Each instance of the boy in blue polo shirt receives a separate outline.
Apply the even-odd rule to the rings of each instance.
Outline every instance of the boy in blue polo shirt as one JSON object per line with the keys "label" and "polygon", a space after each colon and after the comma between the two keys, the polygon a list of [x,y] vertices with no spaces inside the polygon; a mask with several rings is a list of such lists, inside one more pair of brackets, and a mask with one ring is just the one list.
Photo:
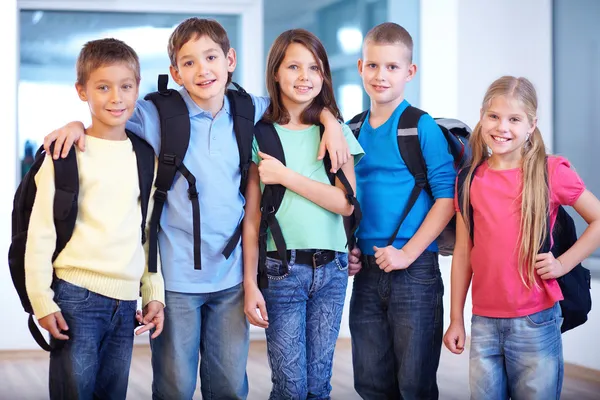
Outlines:
{"label": "boy in blue polo shirt", "polygon": [[425,113],[418,122],[418,137],[426,164],[430,193],[423,191],[401,226],[391,246],[386,243],[397,227],[415,182],[399,152],[397,141],[397,128],[400,117],[409,104],[404,98],[405,85],[416,75],[416,66],[412,62],[413,39],[403,27],[393,23],[384,23],[373,28],[364,39],[362,58],[357,65],[370,100],[370,109],[360,129],[359,142],[367,154],[356,168],[358,198],[364,214],[357,235],[359,248],[353,250],[351,270],[355,274],[350,313],[355,389],[364,399],[437,399],[436,375],[442,343],[443,315],[443,284],[439,270],[436,238],[452,218],[455,172],[445,138],[434,120]]}
{"label": "boy in blue polo shirt", "polygon": [[[245,371],[249,344],[248,324],[244,312],[243,276],[241,247],[239,242],[228,259],[221,253],[243,217],[245,201],[241,191],[238,147],[234,133],[231,107],[225,91],[236,65],[236,55],[222,26],[214,20],[190,18],[178,25],[169,40],[168,50],[171,61],[170,72],[175,81],[183,87],[179,91],[188,109],[191,127],[190,143],[183,163],[196,178],[201,222],[201,270],[194,269],[193,211],[188,194],[188,181],[178,173],[169,194],[160,221],[159,243],[166,302],[164,330],[160,337],[152,340],[153,399],[191,399],[195,391],[199,365],[202,398],[245,399],[249,390]],[[149,142],[159,155],[161,144],[160,119],[156,106],[150,101],[138,101],[136,110],[126,128]],[[347,154],[347,145],[338,122],[331,113],[323,113],[322,122],[330,127],[329,154]],[[45,145],[57,140],[55,158],[59,155],[63,143],[79,142],[83,129],[82,123],[72,123],[46,137]],[[255,123],[261,118],[269,103],[269,98],[252,96],[255,109]],[[153,315],[145,315],[144,322],[151,322]]]}

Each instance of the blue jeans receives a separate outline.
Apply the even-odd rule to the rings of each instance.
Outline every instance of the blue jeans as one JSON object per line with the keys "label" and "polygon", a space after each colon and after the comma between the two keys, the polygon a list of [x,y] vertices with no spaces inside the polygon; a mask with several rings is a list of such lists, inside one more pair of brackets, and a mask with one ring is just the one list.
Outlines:
{"label": "blue jeans", "polygon": [[151,339],[153,378],[152,389],[153,399],[188,400],[193,397],[197,381],[199,363],[202,396],[203,400],[222,399],[246,399],[248,392],[248,382],[246,374],[246,368],[249,346],[249,326],[243,310],[244,297],[242,284],[218,292],[195,294],[165,291],[166,308],[164,329],[161,335],[155,339]]}
{"label": "blue jeans", "polygon": [[66,341],[51,339],[52,350],[50,354],[49,381],[50,399],[126,399],[126,394],[133,347],[134,331],[136,326],[135,315],[137,302],[112,299],[59,279],[54,282],[55,299],[70,330],[65,332],[70,338]]}
{"label": "blue jeans", "polygon": [[370,400],[413,399],[438,399],[438,390],[436,376],[441,351],[443,323],[443,284],[439,268],[437,253],[426,251],[408,268],[387,273],[379,269],[373,256],[364,257],[362,270],[355,276],[350,307],[350,321],[355,389],[362,398]]}
{"label": "blue jeans", "polygon": [[564,365],[563,360],[561,335],[560,328],[562,321],[560,306],[557,302],[553,307],[524,317],[516,318],[490,318],[473,315],[471,329],[470,366],[470,379],[471,399],[500,400],[511,398],[515,400],[544,400],[559,399],[562,387]]}
{"label": "blue jeans", "polygon": [[309,265],[295,263],[296,252],[292,249],[288,269],[283,267],[280,260],[267,258],[267,273],[270,285],[263,292],[269,318],[269,326],[266,330],[268,355],[273,385],[269,399],[329,399],[331,388],[330,383],[334,351],[339,332],[348,279],[348,255],[339,252],[334,260],[317,268]]}

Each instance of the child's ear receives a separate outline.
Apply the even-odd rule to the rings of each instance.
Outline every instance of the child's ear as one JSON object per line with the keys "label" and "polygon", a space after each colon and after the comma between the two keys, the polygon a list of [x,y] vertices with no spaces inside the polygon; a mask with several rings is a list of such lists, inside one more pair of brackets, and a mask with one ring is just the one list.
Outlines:
{"label": "child's ear", "polygon": [[363,61],[360,57],[357,63],[357,66],[359,74],[362,76],[363,66]]}
{"label": "child's ear", "polygon": [[417,65],[411,63],[408,68],[408,73],[406,79],[407,82],[413,79],[415,76],[417,72]]}
{"label": "child's ear", "polygon": [[532,134],[535,130],[537,128],[537,124],[538,120],[537,117],[533,119],[532,125],[528,131],[529,134]]}
{"label": "child's ear", "polygon": [[79,97],[81,101],[87,102],[87,97],[84,86],[78,83],[75,83],[75,87]]}
{"label": "child's ear", "polygon": [[227,58],[228,64],[227,71],[233,73],[237,65],[237,57],[235,49],[231,48],[230,48],[226,56]]}
{"label": "child's ear", "polygon": [[170,73],[173,79],[178,85],[183,86],[183,80],[180,75],[177,68],[172,65],[169,67]]}

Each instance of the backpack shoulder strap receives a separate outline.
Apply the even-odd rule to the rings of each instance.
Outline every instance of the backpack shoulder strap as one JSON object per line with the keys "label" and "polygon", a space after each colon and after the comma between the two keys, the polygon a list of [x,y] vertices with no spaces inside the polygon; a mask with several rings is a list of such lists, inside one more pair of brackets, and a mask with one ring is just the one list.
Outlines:
{"label": "backpack shoulder strap", "polygon": [[348,122],[348,126],[351,130],[356,138],[358,138],[360,133],[361,128],[367,116],[368,112],[368,110],[366,110],[361,113],[356,115]]}
{"label": "backpack shoulder strap", "polygon": [[[54,219],[57,239],[53,260],[57,257],[70,239],[74,229],[78,211],[79,177],[75,146],[73,146],[66,157],[53,160],[55,175]],[[53,152],[53,144],[50,151]]]}
{"label": "backpack shoulder strap", "polygon": [[425,161],[422,152],[418,135],[418,123],[420,119],[425,112],[413,106],[408,106],[402,113],[399,119],[397,130],[397,142],[400,154],[408,169],[415,179],[415,184],[409,196],[409,198],[396,229],[390,237],[388,241],[388,245],[392,245],[404,221],[416,202],[422,190],[427,187],[427,170]]}
{"label": "backpack shoulder strap", "polygon": [[[265,270],[267,241],[267,229],[270,230],[274,240],[278,254],[283,263],[287,268],[287,248],[281,228],[275,216],[283,200],[286,189],[283,185],[265,185],[261,200],[261,215],[259,247],[259,271],[258,280],[261,288],[269,286]],[[257,123],[254,131],[258,146],[261,151],[275,157],[286,166],[284,150],[281,141],[277,132],[272,124],[263,122]]]}
{"label": "backpack shoulder strap", "polygon": [[[462,214],[464,215],[464,212],[462,200],[466,181],[470,167],[470,165],[466,165],[461,169],[460,169],[457,175],[457,185],[458,203]],[[474,229],[473,208],[470,202],[469,204],[469,214],[470,218],[469,225],[470,235],[472,243],[474,243]],[[477,169],[475,169],[470,179],[470,185],[471,185],[475,176]]]}
{"label": "backpack shoulder strap", "polygon": [[136,157],[138,175],[140,194],[140,201],[142,217],[141,229],[142,235],[142,244],[146,243],[146,236],[145,231],[149,201],[154,178],[155,156],[153,148],[146,142],[131,132],[130,131],[126,131],[128,137],[132,143],[133,149],[135,153]]}
{"label": "backpack shoulder strap", "polygon": [[[183,161],[189,145],[191,128],[188,108],[178,91],[167,88],[168,75],[159,75],[158,82],[158,91],[146,95],[145,99],[153,102],[157,109],[160,117],[161,143],[156,181],[155,182],[156,189],[154,195],[155,202],[150,222],[150,237],[148,261],[148,268],[150,272],[156,272],[157,260],[157,253],[158,227],[167,195],[173,183],[177,172],[183,164]],[[195,203],[192,198],[194,193],[190,192],[194,214],[194,248],[195,268],[200,270],[199,215],[199,207],[196,207],[197,199],[197,191],[195,195]]]}
{"label": "backpack shoulder strap", "polygon": [[[227,90],[227,95],[230,105],[233,118],[233,126],[238,148],[239,155],[240,181],[240,192],[245,195],[248,176],[248,170],[251,162],[252,152],[252,145],[254,129],[255,108],[251,96],[240,86],[232,81],[232,83],[238,90]],[[240,222],[224,249],[222,253],[227,260],[235,249],[241,238],[242,225]]]}

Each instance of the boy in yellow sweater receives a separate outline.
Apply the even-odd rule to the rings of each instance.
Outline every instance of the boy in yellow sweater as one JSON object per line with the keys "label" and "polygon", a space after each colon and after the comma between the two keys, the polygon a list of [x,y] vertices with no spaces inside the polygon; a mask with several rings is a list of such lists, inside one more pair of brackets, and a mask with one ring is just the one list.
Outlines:
{"label": "boy in yellow sweater", "polygon": [[125,123],[133,113],[138,95],[140,71],[138,56],[127,44],[114,39],[90,41],[83,47],[77,62],[77,90],[79,97],[89,105],[93,124],[87,128],[86,152],[75,150],[79,177],[78,211],[72,237],[53,262],[56,241],[56,233],[53,216],[55,192],[53,159],[47,155],[35,178],[37,192],[30,219],[25,256],[25,272],[27,292],[39,324],[51,333],[50,376],[50,399],[85,399],[100,398],[125,399],[136,323],[137,298],[141,289],[146,324],[137,334],[156,327],[153,337],[158,336],[163,329],[164,286],[161,272],[148,274],[146,259],[147,246],[142,245],[142,230],[141,195],[136,154],[125,130]]}

